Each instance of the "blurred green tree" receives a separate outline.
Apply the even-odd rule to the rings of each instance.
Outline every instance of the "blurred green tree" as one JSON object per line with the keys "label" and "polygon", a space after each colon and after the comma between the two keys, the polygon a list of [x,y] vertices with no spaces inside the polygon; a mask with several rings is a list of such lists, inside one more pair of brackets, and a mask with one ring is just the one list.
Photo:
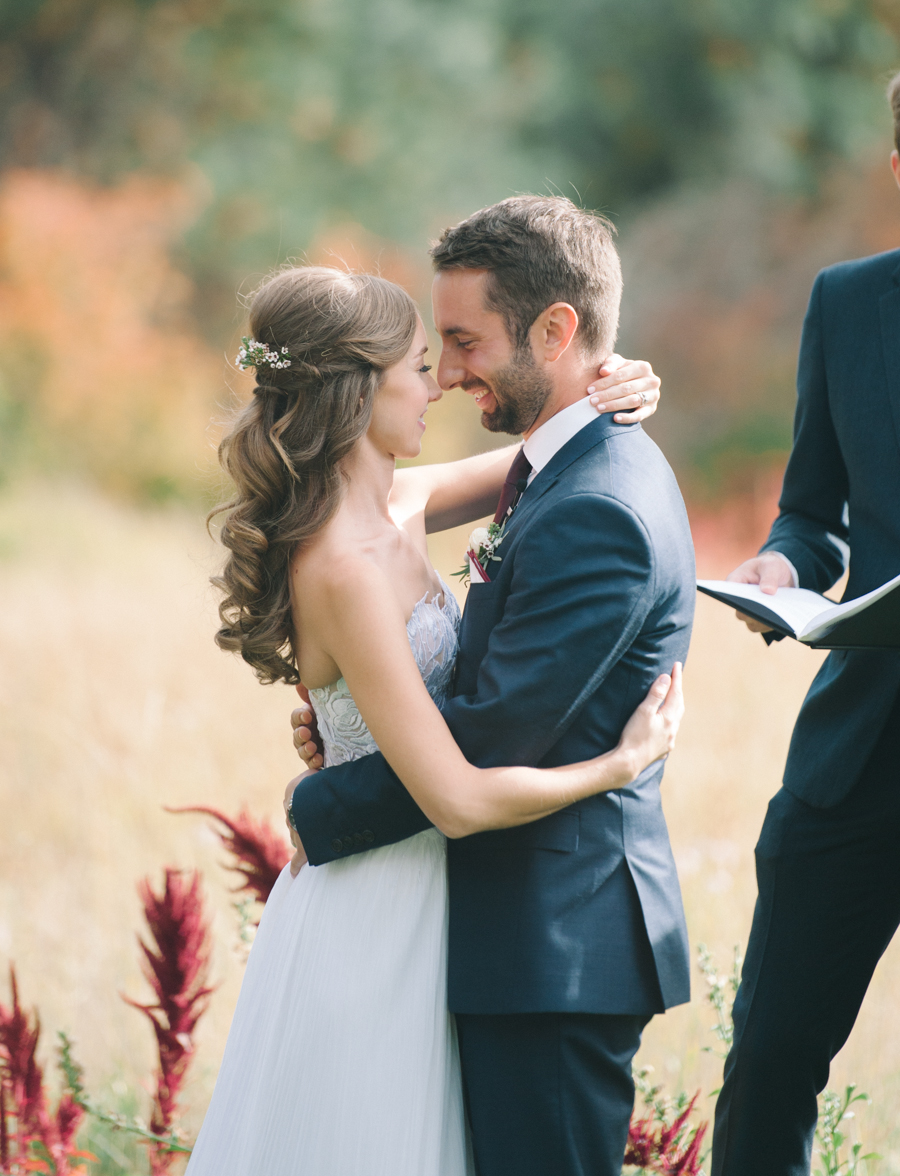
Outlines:
{"label": "blurred green tree", "polygon": [[890,0],[701,0],[675,5],[666,0],[564,0],[552,7],[541,0],[8,0],[0,6],[0,166],[61,166],[107,181],[138,168],[157,173],[181,173],[189,162],[198,167],[209,190],[209,208],[185,242],[191,268],[207,291],[303,247],[329,223],[350,219],[391,240],[419,244],[441,221],[515,190],[556,187],[621,216],[640,200],[692,178],[747,174],[781,188],[809,190],[833,157],[853,153],[884,117],[876,81],[900,56],[900,9]]}
{"label": "blurred green tree", "polygon": [[[0,429],[24,437],[30,413],[69,420],[89,402],[117,429],[104,435],[96,422],[68,440],[80,451],[102,434],[107,483],[180,485],[170,428],[170,400],[201,419],[217,392],[216,368],[236,332],[234,291],[288,257],[327,253],[331,242],[362,241],[359,263],[387,262],[393,242],[423,262],[426,237],[466,212],[518,190],[559,190],[622,221],[628,283],[622,346],[652,356],[667,381],[667,411],[652,424],[680,469],[690,468],[718,492],[722,453],[746,453],[754,470],[767,453],[777,465],[788,442],[797,329],[812,273],[823,263],[893,244],[894,190],[866,203],[866,150],[877,136],[887,146],[889,125],[882,84],[900,63],[900,6],[896,0],[659,0],[288,0],[0,0],[0,208],[7,210],[0,281],[6,359],[0,365]],[[74,392],[70,365],[88,326],[102,321],[110,371],[102,390]],[[188,346],[194,315],[216,352],[178,368],[169,340]],[[121,357],[117,306],[133,304],[136,339]],[[831,194],[822,180],[848,161],[858,187]],[[418,287],[415,264],[388,272]],[[114,456],[135,451],[129,435],[142,438],[141,459]],[[56,219],[45,227],[37,219],[37,202]],[[176,297],[177,270],[191,276]],[[31,356],[26,375],[17,355]]]}

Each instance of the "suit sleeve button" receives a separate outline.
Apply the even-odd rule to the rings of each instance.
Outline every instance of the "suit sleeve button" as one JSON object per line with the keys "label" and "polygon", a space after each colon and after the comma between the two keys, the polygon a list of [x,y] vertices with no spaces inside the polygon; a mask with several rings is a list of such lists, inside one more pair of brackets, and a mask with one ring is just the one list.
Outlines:
{"label": "suit sleeve button", "polygon": [[336,838],[332,840],[331,845],[332,849],[337,853],[342,852],[344,847],[341,838]]}
{"label": "suit sleeve button", "polygon": [[353,844],[353,836],[348,835],[343,838],[343,847],[349,849]]}
{"label": "suit sleeve button", "polygon": [[353,837],[354,844],[358,846],[364,844],[364,837],[360,832],[356,832]]}
{"label": "suit sleeve button", "polygon": [[374,842],[375,839],[374,834],[371,830],[367,829],[363,831],[362,836],[365,842],[370,844]]}

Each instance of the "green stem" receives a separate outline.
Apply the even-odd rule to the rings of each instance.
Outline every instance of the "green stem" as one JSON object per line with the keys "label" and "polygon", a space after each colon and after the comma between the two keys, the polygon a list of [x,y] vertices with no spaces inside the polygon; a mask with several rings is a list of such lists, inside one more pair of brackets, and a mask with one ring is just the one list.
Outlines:
{"label": "green stem", "polygon": [[60,1056],[59,1065],[65,1079],[67,1088],[73,1100],[84,1112],[100,1122],[148,1141],[163,1145],[169,1153],[176,1152],[190,1155],[193,1149],[180,1143],[175,1134],[163,1136],[150,1131],[128,1120],[123,1116],[108,1112],[94,1105],[87,1096],[82,1082],[83,1068],[72,1058],[72,1043],[64,1032],[59,1031],[60,1045]]}

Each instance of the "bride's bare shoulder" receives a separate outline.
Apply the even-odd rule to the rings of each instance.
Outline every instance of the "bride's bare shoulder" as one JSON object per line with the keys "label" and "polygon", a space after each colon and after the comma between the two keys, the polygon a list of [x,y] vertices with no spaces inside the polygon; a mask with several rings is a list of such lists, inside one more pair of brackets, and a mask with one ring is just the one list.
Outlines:
{"label": "bride's bare shoulder", "polygon": [[366,554],[342,542],[340,531],[327,529],[293,556],[291,563],[292,595],[307,617],[346,612],[346,608],[365,607],[374,596],[383,603],[385,591],[392,597],[389,578],[381,567]]}

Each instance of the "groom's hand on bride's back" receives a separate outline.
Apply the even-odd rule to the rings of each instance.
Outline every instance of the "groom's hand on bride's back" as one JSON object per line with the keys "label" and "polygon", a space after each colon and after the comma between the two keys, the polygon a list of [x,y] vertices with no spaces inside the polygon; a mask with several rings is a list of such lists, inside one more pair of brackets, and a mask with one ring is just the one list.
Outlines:
{"label": "groom's hand on bride's back", "polygon": [[591,401],[600,413],[612,413],[617,423],[639,423],[655,413],[660,397],[660,380],[647,361],[626,359],[613,353],[598,370],[598,379],[587,388]]}
{"label": "groom's hand on bride's back", "polygon": [[292,819],[291,810],[294,791],[300,780],[306,773],[304,772],[290,781],[286,788],[283,802],[285,813],[285,819],[294,853],[291,862],[291,877],[296,877],[303,865],[307,863],[308,859],[300,838]]}
{"label": "groom's hand on bride's back", "polygon": [[323,760],[319,748],[320,739],[314,711],[310,702],[308,691],[301,683],[295,688],[305,703],[291,713],[294,747],[309,769],[315,770],[323,766]]}

